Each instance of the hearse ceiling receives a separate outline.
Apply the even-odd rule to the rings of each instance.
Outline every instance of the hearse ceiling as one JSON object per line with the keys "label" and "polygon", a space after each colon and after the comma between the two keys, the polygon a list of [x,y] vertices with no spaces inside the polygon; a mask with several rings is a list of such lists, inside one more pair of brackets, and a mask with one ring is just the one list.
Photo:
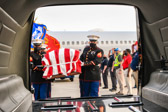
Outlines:
{"label": "hearse ceiling", "polygon": [[167,7],[168,1],[166,0],[1,0],[0,2],[0,6],[13,18],[22,26],[23,26],[33,11],[34,11],[38,8],[43,6],[54,5],[69,5],[69,4],[73,5],[78,4],[76,5],[89,4],[114,4],[129,5],[136,6],[140,11],[144,17],[147,23],[153,23],[164,18],[168,16],[168,12]]}

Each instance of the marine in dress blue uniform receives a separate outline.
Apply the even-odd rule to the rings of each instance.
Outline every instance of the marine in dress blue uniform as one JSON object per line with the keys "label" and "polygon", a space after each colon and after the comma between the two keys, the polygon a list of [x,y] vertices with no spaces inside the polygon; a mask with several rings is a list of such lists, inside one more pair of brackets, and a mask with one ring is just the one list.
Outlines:
{"label": "marine in dress blue uniform", "polygon": [[[55,79],[47,79],[48,83],[47,84],[47,98],[51,98],[51,82]],[[44,57],[46,53],[46,49],[47,45],[46,44],[42,44],[41,49],[41,53],[42,57]]]}
{"label": "marine in dress blue uniform", "polygon": [[90,41],[90,46],[86,46],[83,51],[83,52],[80,57],[80,59],[83,63],[82,70],[82,72],[79,77],[80,81],[80,87],[81,97],[89,97],[89,96],[93,97],[97,97],[98,95],[99,89],[100,73],[100,69],[98,65],[101,64],[103,57],[104,53],[102,49],[96,46],[97,42],[97,41],[99,37],[95,35],[89,35],[88,37]]}
{"label": "marine in dress blue uniform", "polygon": [[41,44],[38,40],[32,44],[34,44],[34,52],[31,52],[30,56],[32,57],[33,61],[32,71],[31,78],[31,82],[35,91],[34,94],[35,100],[42,99],[48,98],[47,97],[47,91],[48,81],[43,78],[42,79],[43,73],[43,67],[39,67],[39,65],[42,65],[41,61],[42,57],[40,53],[41,53]]}

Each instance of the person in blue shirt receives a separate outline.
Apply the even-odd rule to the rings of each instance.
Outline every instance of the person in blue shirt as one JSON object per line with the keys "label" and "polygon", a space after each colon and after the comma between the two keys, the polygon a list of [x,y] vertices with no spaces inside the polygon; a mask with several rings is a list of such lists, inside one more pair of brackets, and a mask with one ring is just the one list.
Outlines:
{"label": "person in blue shirt", "polygon": [[133,56],[132,61],[129,68],[129,74],[131,77],[132,73],[135,80],[136,87],[138,87],[138,67],[137,67],[139,64],[139,57],[138,46],[138,42],[136,41],[134,45],[134,48],[136,52],[135,52]]}
{"label": "person in blue shirt", "polygon": [[134,56],[130,66],[133,71],[137,71],[138,70],[137,67],[139,63],[139,55],[138,51],[137,51]]}
{"label": "person in blue shirt", "polygon": [[113,70],[113,72],[111,71],[113,63],[115,59],[115,53],[114,49],[116,48],[112,48],[112,56],[111,54],[110,58],[108,62],[108,65],[110,73],[112,85],[112,88],[108,90],[112,92],[113,92],[117,90],[117,81],[116,76],[114,72]]}
{"label": "person in blue shirt", "polygon": [[103,57],[103,60],[101,64],[101,68],[103,80],[104,85],[103,89],[107,89],[108,87],[108,78],[107,80],[108,72],[108,67],[107,69],[108,60],[105,54]]}

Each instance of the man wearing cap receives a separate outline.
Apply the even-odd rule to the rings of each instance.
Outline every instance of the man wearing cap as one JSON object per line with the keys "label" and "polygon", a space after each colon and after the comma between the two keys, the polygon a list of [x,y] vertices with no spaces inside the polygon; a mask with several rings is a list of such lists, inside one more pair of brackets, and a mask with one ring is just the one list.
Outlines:
{"label": "man wearing cap", "polygon": [[132,56],[134,56],[137,50],[136,50],[138,46],[137,47],[138,43],[137,40],[132,46]]}
{"label": "man wearing cap", "polygon": [[116,78],[116,74],[115,74],[113,70],[113,72],[111,71],[113,64],[113,63],[115,60],[115,50],[114,52],[115,48],[112,48],[112,56],[111,54],[110,58],[108,62],[108,65],[110,73],[112,85],[112,88],[108,90],[112,92],[115,91],[116,91],[117,87],[116,85],[117,85],[116,81],[117,82]]}
{"label": "man wearing cap", "polygon": [[119,84],[120,90],[117,94],[123,95],[124,93],[123,89],[124,91],[124,78],[122,70],[123,70],[122,67],[122,56],[120,52],[121,52],[121,49],[120,48],[116,48],[115,51],[116,51],[116,55],[115,60],[112,67],[112,73],[113,71],[116,76]]}
{"label": "man wearing cap", "polygon": [[131,80],[131,76],[128,71],[128,67],[129,67],[132,60],[131,54],[130,56],[131,50],[130,49],[126,49],[124,54],[125,56],[122,66],[123,66],[123,71],[125,78],[126,83],[128,90],[127,94],[130,95],[132,94],[132,85],[131,82],[132,84]]}
{"label": "man wearing cap", "polygon": [[104,53],[103,50],[98,47],[97,46],[97,41],[99,37],[95,35],[89,35],[88,37],[90,41],[90,43],[89,41],[90,46],[86,46],[83,51],[83,52],[80,57],[80,60],[84,63],[82,67],[82,72],[79,77],[80,81],[81,97],[89,97],[87,96],[97,97],[98,95],[99,88],[100,74],[100,69],[98,65],[101,64],[103,57]]}
{"label": "man wearing cap", "polygon": [[34,48],[34,52],[31,52],[30,56],[32,57],[33,64],[32,69],[31,80],[33,87],[35,91],[34,94],[35,100],[42,99],[48,98],[47,97],[47,86],[48,84],[46,80],[42,78],[43,74],[43,70],[42,72],[43,67],[40,65],[42,65],[41,60],[42,59],[41,52],[41,42],[37,40],[33,42]]}
{"label": "man wearing cap", "polygon": [[138,44],[137,40],[134,44],[134,50],[137,52],[134,52],[134,53],[131,64],[130,63],[129,71],[129,75],[132,75],[132,73],[135,80],[136,87],[138,87],[138,70],[137,66],[139,65],[139,55],[138,48]]}
{"label": "man wearing cap", "polygon": [[[51,98],[51,82],[55,79],[47,79],[47,83],[48,81],[47,86],[47,98]],[[41,47],[41,56],[44,57],[46,53],[47,50],[46,49],[47,45],[46,44],[42,44]]]}

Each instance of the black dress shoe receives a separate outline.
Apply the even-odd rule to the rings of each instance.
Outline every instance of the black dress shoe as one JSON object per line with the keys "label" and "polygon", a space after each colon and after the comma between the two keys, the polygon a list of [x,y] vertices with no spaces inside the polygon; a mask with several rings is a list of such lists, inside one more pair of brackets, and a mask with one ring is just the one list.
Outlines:
{"label": "black dress shoe", "polygon": [[112,92],[113,92],[117,90],[113,88],[111,89],[108,90]]}
{"label": "black dress shoe", "polygon": [[108,89],[108,87],[103,87],[103,89]]}
{"label": "black dress shoe", "polygon": [[111,89],[113,88],[109,89],[109,91],[113,90]]}

